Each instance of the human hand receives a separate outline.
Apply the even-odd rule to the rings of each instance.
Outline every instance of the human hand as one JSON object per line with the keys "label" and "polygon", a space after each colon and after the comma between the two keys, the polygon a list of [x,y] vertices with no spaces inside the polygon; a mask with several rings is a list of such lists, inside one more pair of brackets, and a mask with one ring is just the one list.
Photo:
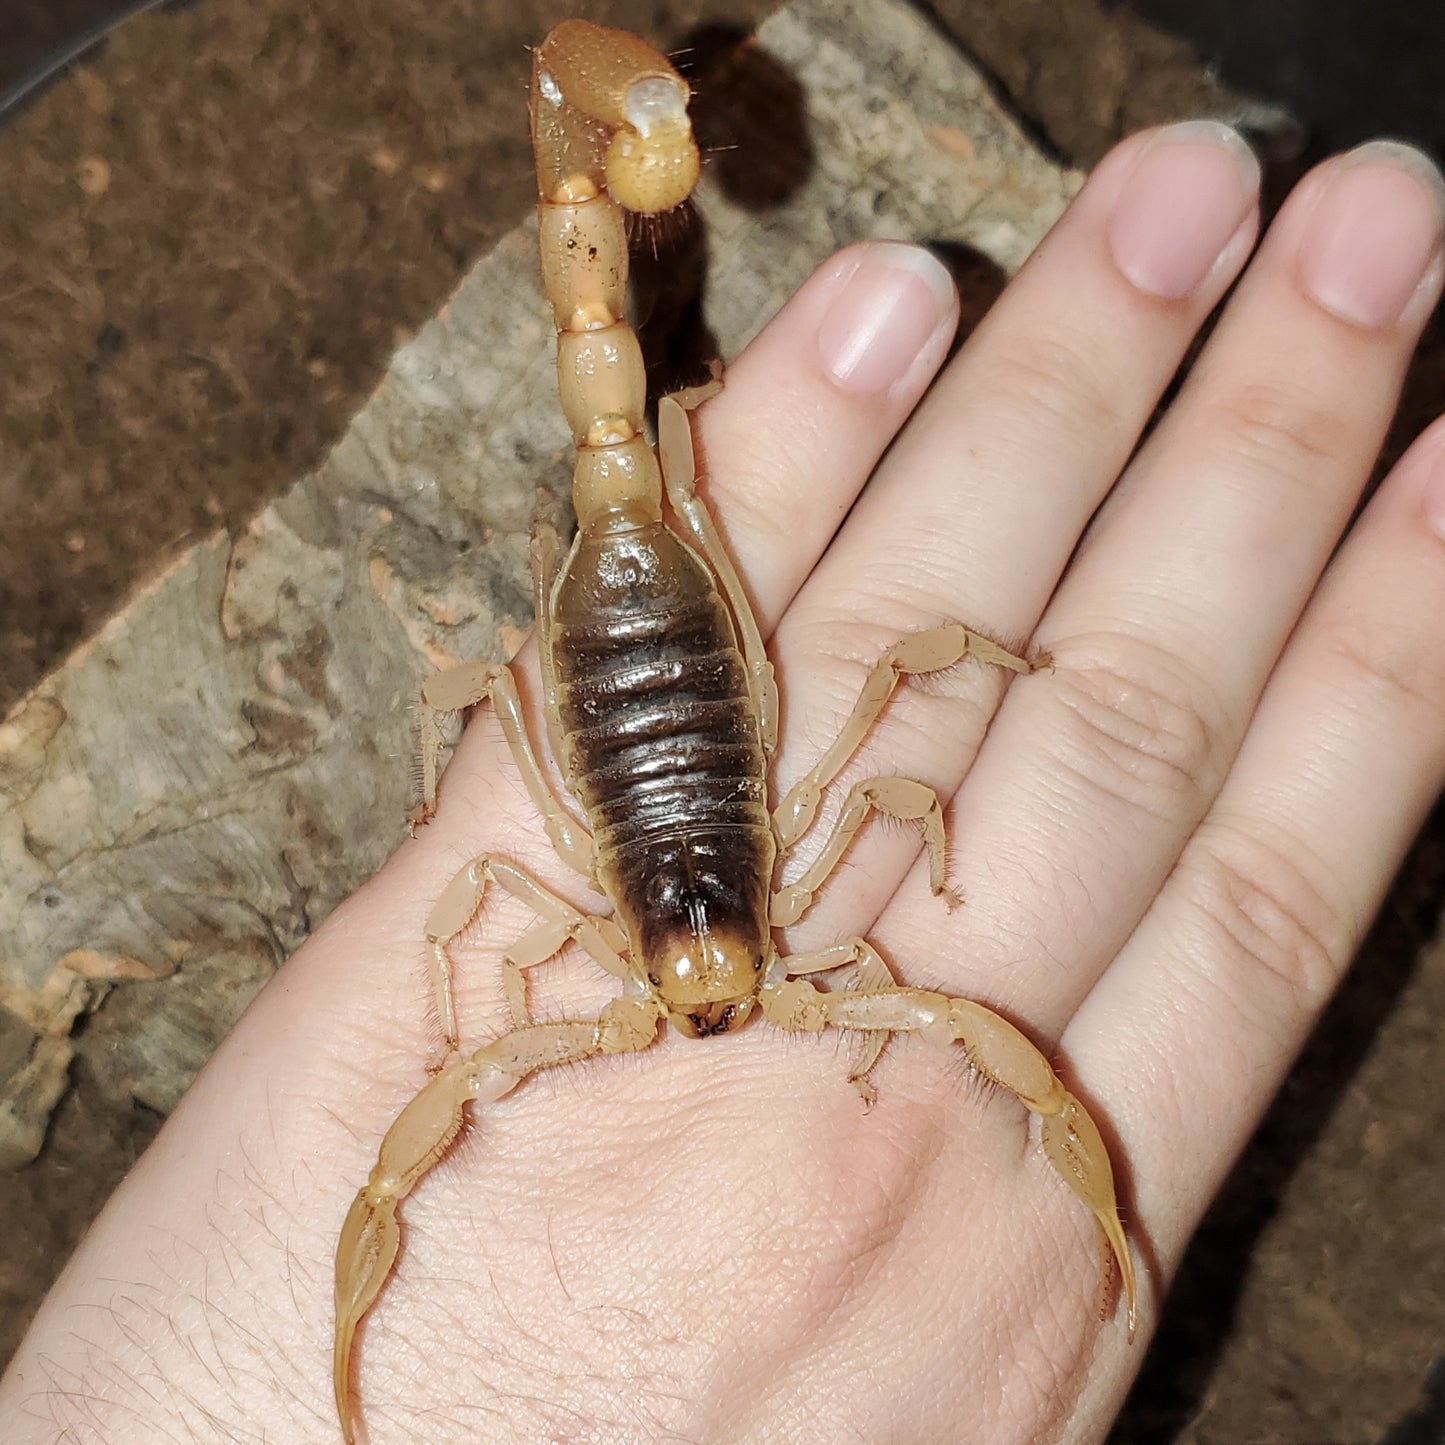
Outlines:
{"label": "human hand", "polygon": [[[1108,1131],[1140,1272],[1143,1335],[1192,1229],[1342,972],[1444,773],[1445,433],[1434,427],[1394,469],[1331,560],[1369,476],[1409,352],[1440,286],[1440,184],[1412,152],[1359,151],[1309,175],[1283,210],[1182,391],[1136,456],[1136,444],[1195,331],[1244,263],[1257,221],[1252,167],[1213,129],[1137,136],[1113,152],[872,471],[942,360],[955,319],[951,292],[914,252],[857,247],[825,265],[739,361],[697,422],[710,496],[751,590],[785,688],[780,790],[830,742],[872,660],[900,635],[951,617],[1052,652],[1055,668],[1009,687],[973,665],[901,690],[844,779],[882,770],[923,779],[950,800],[951,878],[967,902],[951,915],[929,894],[912,830],[869,828],[787,945],[794,952],[864,931],[906,981],[993,1004],[1035,1037]],[[668,1034],[646,1052],[540,1075],[493,1107],[406,1203],[403,1260],[360,1336],[356,1389],[371,1440],[1082,1441],[1101,1439],[1143,1354],[1115,1315],[1100,1320],[1099,1250],[1090,1216],[1045,1164],[1022,1106],[972,1079],[961,1056],[901,1038],[883,1056],[868,1113],[844,1079],[847,1041],[783,1035],[760,1022],[698,1043]],[[551,857],[489,711],[480,712],[451,763],[438,817],[289,962],[237,1027],[78,1251],[0,1387],[0,1416],[15,1441],[333,1440],[331,1267],[340,1220],[437,1039],[420,965],[423,921],[442,884],[476,851],[502,849],[584,906],[588,895]],[[472,1048],[507,1027],[496,959],[528,923],[524,910],[491,898],[460,954],[458,1012]],[[568,958],[533,984],[540,1017],[589,1017],[616,988]]]}

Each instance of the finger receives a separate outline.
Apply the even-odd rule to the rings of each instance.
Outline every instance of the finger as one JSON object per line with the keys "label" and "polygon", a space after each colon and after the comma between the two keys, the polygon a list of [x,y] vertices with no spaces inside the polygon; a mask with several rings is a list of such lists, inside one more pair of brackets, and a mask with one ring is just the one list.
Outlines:
{"label": "finger", "polygon": [[870,242],[847,248],[823,264],[727,371],[723,389],[699,410],[697,430],[704,490],[748,586],[765,635],[820,556],[883,452],[942,364],[957,325],[958,297],[947,269],[923,248],[888,242]]}
{"label": "finger", "polygon": [[[954,616],[1005,638],[1027,638],[1087,519],[1118,474],[1196,329],[1232,279],[1253,238],[1258,168],[1235,133],[1213,125],[1182,127],[1132,139],[1107,158],[974,335],[900,438],[787,618],[778,638],[783,675],[791,684],[780,778],[785,785],[832,741],[868,667],[900,635]],[[966,767],[998,689],[962,668],[956,685],[912,688],[896,700],[867,753],[891,771],[905,772],[950,792]],[[855,879],[867,875],[873,898],[886,898],[906,861],[908,844],[862,837],[853,854]],[[820,932],[843,926],[820,900]],[[960,711],[958,688],[985,702]]]}
{"label": "finger", "polygon": [[1063,1038],[1075,1070],[1103,1099],[1131,1161],[1135,1200],[1161,1262],[1172,1268],[1207,1202],[1245,1141],[1358,946],[1414,833],[1445,779],[1445,655],[1438,620],[1445,611],[1445,426],[1438,423],[1395,468],[1328,572],[1269,685],[1228,780],[1137,933],[1083,1004]]}
{"label": "finger", "polygon": [[[876,628],[938,620],[940,608],[964,607],[1009,635],[1031,630],[1086,522],[1115,481],[1193,336],[1248,254],[1257,221],[1258,163],[1234,131],[1212,123],[1192,123],[1130,139],[1106,159],[958,356],[875,478],[811,589],[809,606],[836,613],[840,593],[859,614],[871,603],[893,615],[867,619]],[[1186,248],[1192,253],[1187,270],[1170,269],[1171,253]]]}
{"label": "finger", "polygon": [[[1265,680],[1358,499],[1388,424],[1419,328],[1438,294],[1445,190],[1424,157],[1398,146],[1370,147],[1327,164],[1306,180],[1287,203],[1178,400],[1127,472],[1084,544],[1038,632],[1057,668],[1041,685],[1019,690],[961,802],[970,830],[959,839],[956,867],[972,903],[969,934],[993,942],[992,966],[1010,969],[1006,1001],[1042,1029],[1059,1027],[1127,937],[1222,783]],[[1013,968],[1021,942],[1058,966],[1030,971]]]}

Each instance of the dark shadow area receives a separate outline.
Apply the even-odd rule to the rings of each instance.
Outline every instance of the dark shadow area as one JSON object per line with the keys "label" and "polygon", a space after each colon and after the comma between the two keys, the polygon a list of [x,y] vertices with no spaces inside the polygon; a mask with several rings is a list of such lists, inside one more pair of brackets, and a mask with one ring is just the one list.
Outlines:
{"label": "dark shadow area", "polygon": [[708,260],[706,224],[690,200],[670,213],[656,217],[629,215],[629,313],[642,349],[646,370],[649,419],[654,420],[658,397],[704,383],[721,363],[721,347],[705,315]]}
{"label": "dark shadow area", "polygon": [[1445,1356],[1436,1361],[1427,1378],[1419,1405],[1397,1423],[1379,1443],[1379,1445],[1441,1445],[1445,1440]]}
{"label": "dark shadow area", "polygon": [[958,329],[948,355],[951,360],[972,333],[1001,294],[1008,281],[1007,273],[988,256],[972,247],[957,241],[924,238],[923,243],[950,271],[959,292],[960,310]]}
{"label": "dark shadow area", "polygon": [[200,0],[0,0],[0,122],[38,96],[46,86],[91,52],[116,26],[148,9],[183,8]]}
{"label": "dark shadow area", "polygon": [[748,210],[760,211],[786,204],[804,186],[814,166],[814,152],[807,128],[806,97],[799,81],[783,65],[754,44],[750,33],[735,25],[705,24],[689,32],[674,62],[694,87],[692,112],[696,134],[710,173],[731,200]]}
{"label": "dark shadow area", "polygon": [[[752,212],[764,212],[787,203],[806,184],[815,160],[807,129],[806,98],[798,78],[754,44],[750,32],[734,25],[704,24],[689,31],[673,58],[695,91],[690,113],[708,174],[734,203]],[[650,416],[658,397],[707,382],[722,361],[720,346],[704,315],[709,252],[706,227],[697,208],[689,202],[668,215],[652,218],[629,215],[630,312],[646,361]]]}
{"label": "dark shadow area", "polygon": [[1445,152],[1445,7],[1427,0],[1275,0],[1266,6],[1235,0],[1122,0],[1126,7],[1164,29],[1191,40],[1205,63],[1213,66],[1230,85],[1289,106],[1305,124],[1308,154],[1314,159],[1382,134],[1412,140],[1439,155]]}

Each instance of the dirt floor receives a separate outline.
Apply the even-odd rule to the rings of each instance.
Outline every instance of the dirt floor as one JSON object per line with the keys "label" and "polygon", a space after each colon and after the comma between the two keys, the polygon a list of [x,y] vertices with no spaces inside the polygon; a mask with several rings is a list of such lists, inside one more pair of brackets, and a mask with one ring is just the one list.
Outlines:
{"label": "dirt floor", "polygon": [[[244,518],[316,464],[374,384],[396,344],[439,306],[468,266],[527,212],[532,187],[521,101],[528,43],[575,9],[682,47],[703,24],[747,29],[772,7],[768,0],[635,0],[526,6],[497,0],[208,0],[134,20],[86,61],[0,126],[0,374],[6,378],[0,448],[0,712],[115,609],[135,582],[192,539]],[[1426,1371],[1445,1351],[1445,1271],[1440,1200],[1445,1144],[1427,1125],[1445,978],[1437,927],[1445,877],[1445,818],[1437,815],[1400,879],[1364,958],[1203,1229],[1115,1441],[1200,1445],[1416,1445],[1445,1439],[1445,1370]],[[1209,88],[1199,54],[1122,11],[1081,0],[937,0],[933,18],[988,67],[1045,144],[1084,165],[1127,129],[1192,111]],[[0,1360],[82,1227],[161,1121],[141,1100],[121,1108],[99,1084],[109,1009],[88,1025],[72,1090],[39,1162],[0,1184]],[[1356,140],[1351,125],[1304,92],[1290,97],[1304,128],[1273,128],[1280,188],[1324,142]],[[1443,408],[1439,337],[1417,371],[1400,435]],[[42,50],[65,7],[34,0],[28,36]]]}

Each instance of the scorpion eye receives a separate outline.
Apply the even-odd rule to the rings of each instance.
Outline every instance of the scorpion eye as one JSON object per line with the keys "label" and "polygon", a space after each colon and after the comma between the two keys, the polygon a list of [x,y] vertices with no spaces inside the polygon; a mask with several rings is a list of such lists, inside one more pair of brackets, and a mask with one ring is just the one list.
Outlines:
{"label": "scorpion eye", "polygon": [[651,985],[655,988],[660,986],[660,977],[655,973],[649,973],[648,978]]}
{"label": "scorpion eye", "polygon": [[763,956],[760,954],[755,957],[754,964],[754,972],[761,971],[763,964]]}

